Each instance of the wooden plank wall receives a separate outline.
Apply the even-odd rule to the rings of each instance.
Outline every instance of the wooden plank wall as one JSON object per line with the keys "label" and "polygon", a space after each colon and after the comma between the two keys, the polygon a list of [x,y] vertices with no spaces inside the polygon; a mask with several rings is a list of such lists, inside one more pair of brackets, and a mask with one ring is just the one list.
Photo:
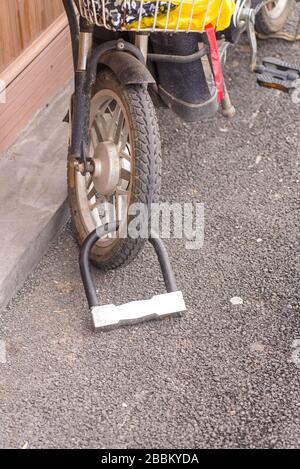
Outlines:
{"label": "wooden plank wall", "polygon": [[63,11],[62,0],[0,0],[0,72],[3,70],[15,59],[45,30],[58,18]]}
{"label": "wooden plank wall", "polygon": [[[23,64],[28,62],[28,64],[18,76],[10,82],[6,89],[6,102],[0,105],[0,152],[4,151],[13,142],[20,131],[32,118],[36,111],[44,107],[47,103],[51,102],[52,97],[61,89],[72,76],[73,72],[73,64],[69,30],[64,16],[61,16],[35,41],[36,45],[48,43],[47,47],[42,49],[40,53],[36,56],[34,60],[27,61],[26,55],[31,51],[31,47],[21,55],[11,66],[13,68],[21,68],[15,64],[19,61]],[[0,77],[6,81],[6,71]]]}
{"label": "wooden plank wall", "polygon": [[30,120],[38,110],[42,109],[63,87],[73,74],[73,68],[69,29],[66,16],[64,12],[61,0],[0,0],[0,85],[5,84],[5,94],[0,94],[0,152],[4,151],[14,141],[18,134]]}

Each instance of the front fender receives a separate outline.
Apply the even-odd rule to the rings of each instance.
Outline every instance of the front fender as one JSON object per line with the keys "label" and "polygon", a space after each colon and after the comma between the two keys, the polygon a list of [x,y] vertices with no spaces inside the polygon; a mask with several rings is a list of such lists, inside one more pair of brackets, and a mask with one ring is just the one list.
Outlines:
{"label": "front fender", "polygon": [[135,57],[127,52],[115,51],[111,51],[104,54],[100,59],[99,63],[106,66],[112,70],[122,84],[126,85],[135,84],[143,84],[156,83],[153,77],[145,65]]}

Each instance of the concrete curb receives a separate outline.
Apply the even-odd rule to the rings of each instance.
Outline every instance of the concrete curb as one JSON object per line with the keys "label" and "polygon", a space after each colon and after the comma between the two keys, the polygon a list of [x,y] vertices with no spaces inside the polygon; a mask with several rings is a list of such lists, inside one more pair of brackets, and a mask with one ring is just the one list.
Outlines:
{"label": "concrete curb", "polygon": [[67,201],[66,172],[66,161],[69,133],[67,125],[62,122],[68,108],[72,85],[68,85],[53,101],[50,106],[39,112],[18,138],[14,145],[1,155],[0,164],[0,231],[1,235],[0,256],[0,309],[4,308],[39,262],[51,242],[69,218],[69,213]]}

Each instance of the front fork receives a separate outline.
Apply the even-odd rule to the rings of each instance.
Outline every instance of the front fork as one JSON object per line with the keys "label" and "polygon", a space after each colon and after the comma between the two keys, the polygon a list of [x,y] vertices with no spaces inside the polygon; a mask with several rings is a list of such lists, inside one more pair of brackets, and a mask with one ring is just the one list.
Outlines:
{"label": "front fork", "polygon": [[90,163],[88,160],[88,141],[90,118],[90,106],[92,83],[89,77],[89,67],[93,49],[93,35],[94,27],[86,24],[84,20],[80,19],[80,27],[78,47],[78,55],[76,59],[75,78],[75,89],[73,106],[72,119],[71,147],[70,149],[76,169],[79,169],[84,174],[90,170]]}
{"label": "front fork", "polygon": [[147,61],[148,52],[149,38],[149,34],[147,33],[136,33],[135,36],[135,45],[141,52],[145,60],[146,63]]}
{"label": "front fork", "polygon": [[84,174],[93,172],[93,161],[88,156],[90,118],[90,105],[93,85],[96,79],[98,63],[103,55],[112,51],[126,51],[130,53],[140,61],[146,61],[148,49],[148,35],[141,34],[136,36],[136,47],[128,43],[121,41],[109,41],[95,48],[93,46],[94,26],[89,25],[83,18],[80,18],[79,25],[74,5],[72,0],[63,0],[63,4],[68,18],[71,36],[75,77],[75,91],[73,99],[70,120],[71,118],[71,135],[70,152],[73,163],[77,170]]}

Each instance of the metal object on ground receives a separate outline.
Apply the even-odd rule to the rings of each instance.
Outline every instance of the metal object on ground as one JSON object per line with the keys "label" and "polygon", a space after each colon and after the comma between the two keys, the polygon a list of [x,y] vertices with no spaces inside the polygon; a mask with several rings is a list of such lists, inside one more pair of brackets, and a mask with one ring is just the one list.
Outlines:
{"label": "metal object on ground", "polygon": [[264,87],[276,89],[283,91],[287,93],[296,89],[299,87],[300,73],[300,65],[293,64],[289,64],[280,60],[276,58],[265,58],[262,65],[256,67],[256,72],[258,76],[257,80],[259,85]]}
{"label": "metal object on ground", "polygon": [[224,117],[231,118],[235,117],[236,113],[236,109],[235,108],[232,104],[227,88],[225,81],[223,82],[224,92],[224,99],[221,101],[222,113]]}
{"label": "metal object on ground", "polygon": [[177,315],[186,311],[185,303],[183,297],[182,292],[178,291],[174,275],[166,249],[160,239],[152,237],[149,240],[155,249],[160,265],[167,290],[166,294],[154,296],[151,300],[133,302],[120,306],[112,305],[100,306],[97,295],[91,272],[90,254],[93,247],[97,241],[107,234],[117,232],[118,226],[115,222],[101,227],[96,230],[89,235],[81,248],[80,257],[80,266],[82,279],[86,295],[91,312],[94,326],[96,330],[101,330],[136,323]]}
{"label": "metal object on ground", "polygon": [[91,312],[95,329],[110,329],[114,327],[123,326],[151,320],[159,319],[183,312],[185,309],[185,305],[182,292],[173,292],[155,296],[149,300],[138,301],[119,306],[111,305],[101,306],[92,308]]}
{"label": "metal object on ground", "polygon": [[[262,65],[257,65],[257,37],[262,37],[255,32],[255,18],[260,9],[269,3],[271,3],[268,0],[261,3],[255,9],[251,8],[251,1],[249,5],[249,0],[240,0],[237,5],[236,13],[234,19],[238,27],[241,26],[244,21],[250,45],[251,53],[251,70],[259,75],[258,82],[260,86],[277,89],[286,92],[296,89],[299,85],[298,81],[300,77],[299,66],[293,64],[289,64],[275,58],[265,58]],[[288,40],[289,41],[296,41],[300,39],[299,35],[300,19],[294,36],[283,32],[277,33],[271,36],[266,36],[266,38],[274,37]],[[269,10],[271,15],[273,10]]]}

